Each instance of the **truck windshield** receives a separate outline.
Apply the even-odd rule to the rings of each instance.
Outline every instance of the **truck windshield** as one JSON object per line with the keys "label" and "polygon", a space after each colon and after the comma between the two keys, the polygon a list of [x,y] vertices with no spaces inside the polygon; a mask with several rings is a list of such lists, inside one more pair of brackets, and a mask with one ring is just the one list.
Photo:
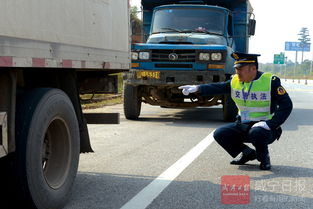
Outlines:
{"label": "truck windshield", "polygon": [[224,35],[225,17],[225,13],[213,9],[203,8],[173,8],[169,9],[165,9],[157,10],[154,14],[153,24],[152,29],[152,33],[177,32],[189,32],[210,33],[220,35]]}

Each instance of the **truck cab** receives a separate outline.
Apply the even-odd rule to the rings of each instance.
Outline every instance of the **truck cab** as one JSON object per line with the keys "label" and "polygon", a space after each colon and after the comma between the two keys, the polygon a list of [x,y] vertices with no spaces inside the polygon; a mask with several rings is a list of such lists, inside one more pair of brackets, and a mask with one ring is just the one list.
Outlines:
{"label": "truck cab", "polygon": [[[149,58],[152,62],[141,63],[141,67],[146,69],[157,70],[167,68],[175,68],[189,70],[207,70],[207,63],[222,64],[209,69],[221,68],[225,68],[231,75],[233,71],[232,66],[224,66],[228,57],[227,54],[231,52],[234,44],[230,35],[232,28],[231,18],[228,18],[230,14],[229,10],[217,6],[199,5],[169,5],[155,8],[151,27],[151,31],[146,44],[138,44],[133,46],[133,63],[139,63]],[[178,53],[169,54],[161,50],[174,50],[173,46],[178,46],[176,49]],[[162,66],[162,62],[169,62],[168,65]],[[136,53],[138,53],[138,59],[136,62]],[[192,64],[183,64],[192,62]],[[156,48],[160,48],[158,52]]]}
{"label": "truck cab", "polygon": [[[207,83],[227,81],[234,74],[233,61],[230,55],[233,51],[248,52],[248,37],[254,33],[255,20],[250,20],[252,9],[248,1],[231,1],[227,0],[219,1],[163,1],[163,5],[156,1],[143,1],[143,23],[146,42],[132,45],[132,70],[125,75],[124,111],[127,119],[136,119],[140,116],[141,102],[164,107],[186,107],[209,106],[223,104],[224,114],[224,120],[230,121],[235,119],[237,110],[229,95],[218,95],[210,97],[202,97],[196,94],[185,96],[178,90],[178,86],[189,84],[197,85]],[[164,2],[172,4],[164,4]]]}

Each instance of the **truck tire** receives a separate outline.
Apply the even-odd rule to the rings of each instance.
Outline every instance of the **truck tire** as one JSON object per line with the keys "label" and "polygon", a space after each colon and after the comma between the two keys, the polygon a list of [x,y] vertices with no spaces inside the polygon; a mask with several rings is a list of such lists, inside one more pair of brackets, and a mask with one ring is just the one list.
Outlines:
{"label": "truck tire", "polygon": [[141,100],[138,94],[138,87],[126,84],[125,83],[124,90],[124,113],[126,118],[128,119],[135,120],[139,117],[141,109]]}
{"label": "truck tire", "polygon": [[48,88],[40,88],[19,94],[17,99],[16,142],[15,166],[16,172],[17,191],[19,198],[23,203],[23,208],[54,209],[58,209],[63,208],[70,196],[73,183],[75,179],[78,167],[80,148],[80,139],[78,122],[76,116],[72,103],[66,94],[61,90]]}
{"label": "truck tire", "polygon": [[234,122],[238,113],[238,109],[236,105],[232,99],[230,95],[224,95],[223,102],[223,117],[224,121],[230,122]]}

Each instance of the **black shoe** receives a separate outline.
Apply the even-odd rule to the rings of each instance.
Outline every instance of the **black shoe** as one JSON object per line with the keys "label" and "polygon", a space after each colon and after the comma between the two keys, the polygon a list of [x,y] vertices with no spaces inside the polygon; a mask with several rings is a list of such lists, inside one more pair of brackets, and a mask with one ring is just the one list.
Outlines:
{"label": "black shoe", "polygon": [[260,169],[263,170],[270,170],[271,169],[271,165],[270,158],[268,155],[264,160],[261,161],[260,165]]}
{"label": "black shoe", "polygon": [[230,164],[237,165],[242,165],[249,161],[255,160],[256,158],[256,151],[251,149],[250,153],[246,154],[243,151],[241,154],[239,158],[240,159],[234,159],[234,160],[230,162]]}

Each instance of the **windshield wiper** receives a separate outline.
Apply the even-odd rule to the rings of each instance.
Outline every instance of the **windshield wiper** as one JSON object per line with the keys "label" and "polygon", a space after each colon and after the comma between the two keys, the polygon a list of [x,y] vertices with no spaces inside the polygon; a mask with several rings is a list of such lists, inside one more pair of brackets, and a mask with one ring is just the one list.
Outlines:
{"label": "windshield wiper", "polygon": [[187,29],[185,30],[181,30],[180,34],[181,33],[203,33],[207,34],[216,35],[222,36],[223,35],[218,33],[205,30],[196,30],[198,29],[191,30]]}
{"label": "windshield wiper", "polygon": [[182,30],[174,28],[166,27],[164,28],[160,28],[163,30],[167,30],[165,31],[160,31],[151,33],[154,34],[161,33],[170,32],[187,33],[202,33],[221,36],[223,35],[215,32],[207,31],[205,28],[204,30],[196,29],[191,30],[189,29],[184,29]]}
{"label": "windshield wiper", "polygon": [[180,30],[175,28],[166,27],[164,28],[160,28],[163,30],[168,30],[166,31],[162,31],[158,33],[167,32],[173,31],[176,32],[183,32]]}

